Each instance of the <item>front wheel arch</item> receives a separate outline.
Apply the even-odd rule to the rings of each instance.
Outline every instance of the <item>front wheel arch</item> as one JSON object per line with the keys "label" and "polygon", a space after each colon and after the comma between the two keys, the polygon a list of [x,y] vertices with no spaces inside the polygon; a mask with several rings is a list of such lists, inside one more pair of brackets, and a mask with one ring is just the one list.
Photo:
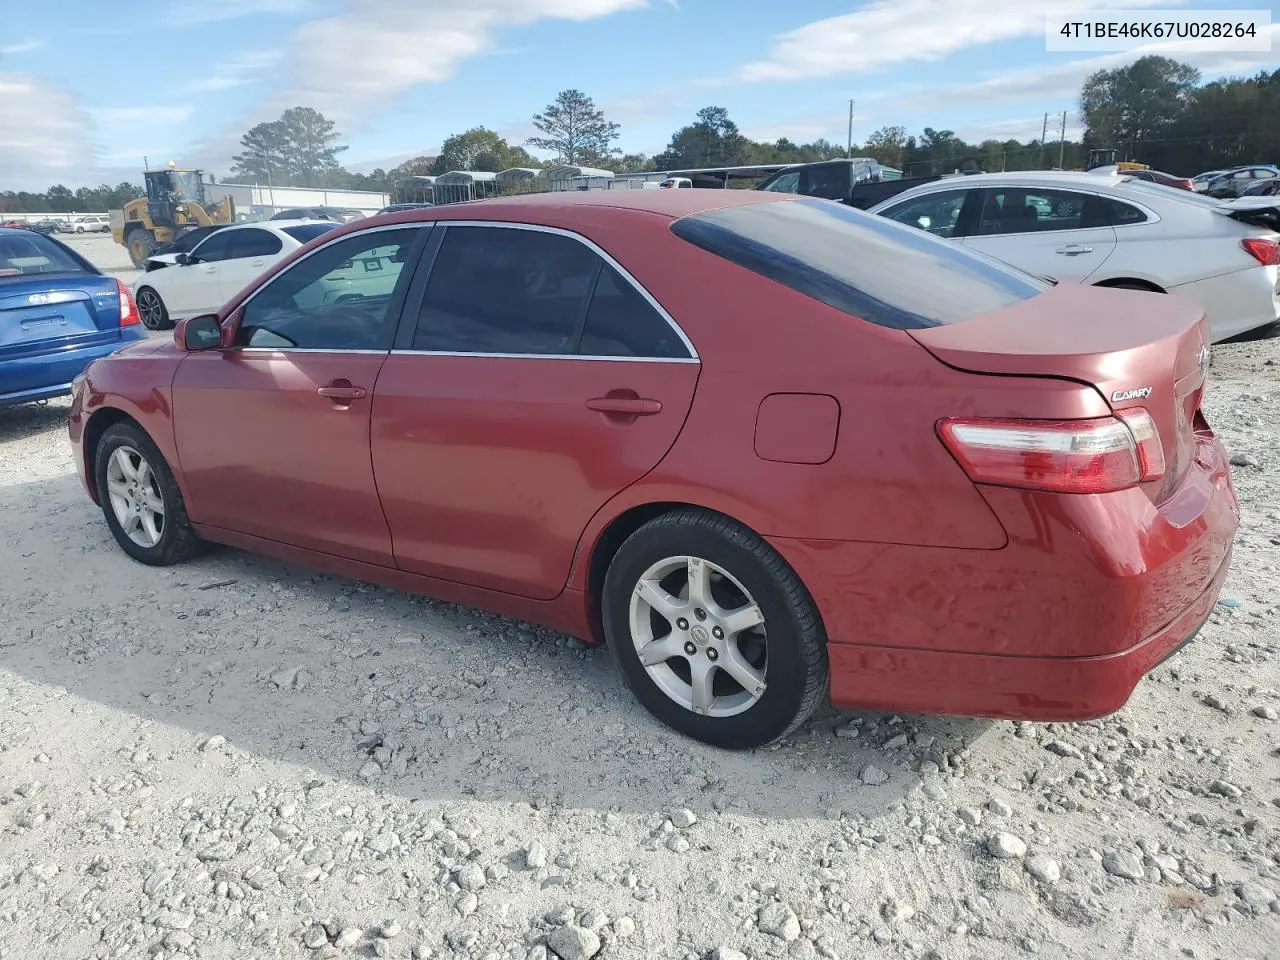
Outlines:
{"label": "front wheel arch", "polygon": [[82,455],[91,496],[95,503],[101,505],[100,494],[97,488],[95,467],[97,458],[97,452],[102,436],[108,428],[117,423],[128,423],[145,432],[145,428],[134,418],[121,409],[113,407],[101,407],[90,416],[84,428],[81,445]]}

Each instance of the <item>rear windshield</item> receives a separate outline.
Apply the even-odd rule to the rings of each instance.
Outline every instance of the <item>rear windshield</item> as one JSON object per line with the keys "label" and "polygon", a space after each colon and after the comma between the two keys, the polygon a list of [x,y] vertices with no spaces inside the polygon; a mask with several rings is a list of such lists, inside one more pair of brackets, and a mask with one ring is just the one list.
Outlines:
{"label": "rear windshield", "polygon": [[0,281],[12,277],[54,273],[92,273],[87,265],[64,247],[45,236],[34,232],[21,231],[0,233]]}
{"label": "rear windshield", "polygon": [[800,199],[724,208],[678,220],[671,227],[677,236],[721,257],[851,315],[889,328],[910,329],[948,324],[1032,298],[1048,288],[1047,283],[1000,262],[964,250],[961,246],[832,201]]}
{"label": "rear windshield", "polygon": [[327,232],[336,228],[337,224],[330,222],[318,223],[287,227],[283,228],[284,232],[304,244]]}

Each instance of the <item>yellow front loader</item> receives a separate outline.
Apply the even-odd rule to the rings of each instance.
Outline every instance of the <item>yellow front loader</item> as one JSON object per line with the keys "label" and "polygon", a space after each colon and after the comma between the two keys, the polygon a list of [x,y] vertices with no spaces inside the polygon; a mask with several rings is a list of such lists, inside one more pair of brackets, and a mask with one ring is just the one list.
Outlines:
{"label": "yellow front loader", "polygon": [[146,195],[126,203],[122,210],[111,210],[109,214],[112,235],[116,242],[125,246],[134,265],[140,269],[157,247],[169,243],[191,228],[221,223],[232,223],[235,219],[234,200],[228,195],[217,205],[207,205],[201,170],[178,169],[171,165],[165,169],[144,171]]}

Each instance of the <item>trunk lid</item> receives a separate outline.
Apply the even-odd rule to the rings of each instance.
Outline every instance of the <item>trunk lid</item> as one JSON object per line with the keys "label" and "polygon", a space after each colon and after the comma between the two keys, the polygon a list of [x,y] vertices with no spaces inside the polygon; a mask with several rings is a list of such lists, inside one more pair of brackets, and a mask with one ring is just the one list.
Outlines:
{"label": "trunk lid", "polygon": [[1251,196],[1236,199],[1222,204],[1215,211],[1247,225],[1280,232],[1280,198]]}
{"label": "trunk lid", "polygon": [[116,340],[120,337],[120,293],[114,278],[92,274],[38,274],[29,276],[9,277],[0,276],[0,359],[8,359],[56,349],[66,349]]}
{"label": "trunk lid", "polygon": [[909,331],[910,335],[941,362],[961,371],[990,375],[1065,379],[1093,386],[1114,410],[1145,408],[1158,429],[1166,463],[1165,477],[1144,485],[1157,503],[1172,493],[1190,463],[1194,452],[1196,423],[1208,367],[1209,332],[1202,308],[1175,296],[1060,283],[1036,298],[953,324]]}

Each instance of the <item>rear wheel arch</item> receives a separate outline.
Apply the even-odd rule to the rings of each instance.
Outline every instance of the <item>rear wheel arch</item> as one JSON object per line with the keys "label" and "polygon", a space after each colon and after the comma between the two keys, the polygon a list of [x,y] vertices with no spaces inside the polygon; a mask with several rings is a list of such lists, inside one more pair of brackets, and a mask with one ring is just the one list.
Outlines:
{"label": "rear wheel arch", "polygon": [[[587,563],[584,596],[588,624],[592,641],[598,644],[605,643],[603,620],[603,593],[606,575],[611,563],[624,542],[641,527],[662,516],[676,513],[697,512],[732,523],[757,536],[764,539],[751,525],[724,511],[693,502],[674,500],[662,500],[631,506],[609,521],[591,546]],[[788,565],[798,579],[800,574]],[[821,612],[817,616],[821,623]]]}
{"label": "rear wheel arch", "polygon": [[1095,286],[1108,288],[1121,289],[1141,290],[1158,293],[1167,293],[1165,289],[1150,281],[1139,278],[1123,277],[1117,277],[1095,282]]}

